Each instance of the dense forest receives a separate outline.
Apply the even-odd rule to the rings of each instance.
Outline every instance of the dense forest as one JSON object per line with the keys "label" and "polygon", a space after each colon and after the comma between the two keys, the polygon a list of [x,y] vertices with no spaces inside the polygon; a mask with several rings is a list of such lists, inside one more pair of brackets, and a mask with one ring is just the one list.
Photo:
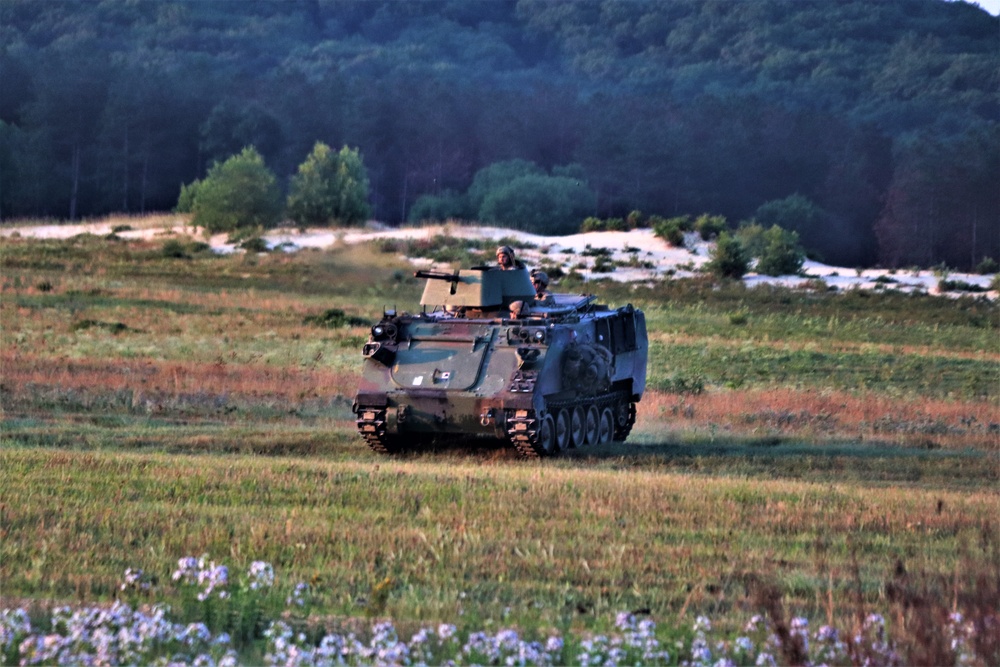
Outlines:
{"label": "dense forest", "polygon": [[572,174],[592,192],[593,215],[611,217],[634,211],[666,216],[710,212],[735,224],[780,201],[808,202],[809,215],[788,221],[807,247],[826,261],[838,263],[970,267],[1000,252],[1000,19],[959,0],[248,0],[0,0],[0,218],[45,216],[71,219],[114,212],[136,213],[174,208],[182,184],[204,177],[210,166],[253,144],[285,188],[316,142],[358,148],[368,174],[373,216],[390,224],[406,220],[419,200],[466,192],[481,169],[503,161],[524,160],[546,174]]}

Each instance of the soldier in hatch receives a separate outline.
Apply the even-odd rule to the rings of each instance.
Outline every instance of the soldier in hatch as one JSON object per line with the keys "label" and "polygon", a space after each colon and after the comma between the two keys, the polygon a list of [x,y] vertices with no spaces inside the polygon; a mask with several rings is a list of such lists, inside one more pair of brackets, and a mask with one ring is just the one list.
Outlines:
{"label": "soldier in hatch", "polygon": [[499,268],[505,270],[523,269],[526,266],[521,261],[517,259],[513,248],[509,246],[505,245],[497,248],[496,255]]}
{"label": "soldier in hatch", "polygon": [[549,279],[547,274],[542,271],[534,271],[532,274],[532,283],[536,291],[536,294],[533,305],[538,306],[550,306],[554,304],[554,297],[548,291]]}

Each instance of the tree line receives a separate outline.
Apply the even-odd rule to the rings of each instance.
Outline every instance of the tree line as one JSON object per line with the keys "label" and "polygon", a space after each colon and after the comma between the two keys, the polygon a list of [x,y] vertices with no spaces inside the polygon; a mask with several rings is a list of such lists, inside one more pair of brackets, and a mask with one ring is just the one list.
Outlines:
{"label": "tree line", "polygon": [[106,0],[99,2],[4,0],[0,7],[0,217],[79,217],[174,208],[182,190],[251,145],[276,177],[275,187],[287,198],[301,163],[317,144],[352,147],[363,160],[371,215],[386,222],[445,216],[513,222],[525,228],[578,224],[587,216],[616,217],[637,209],[666,218],[706,212],[739,222],[796,201],[800,212],[783,223],[817,258],[844,264],[975,266],[984,257],[1000,258],[1000,54],[995,47],[999,20],[962,1],[679,0],[528,0],[403,2],[368,0],[311,0],[211,3],[194,0]]}

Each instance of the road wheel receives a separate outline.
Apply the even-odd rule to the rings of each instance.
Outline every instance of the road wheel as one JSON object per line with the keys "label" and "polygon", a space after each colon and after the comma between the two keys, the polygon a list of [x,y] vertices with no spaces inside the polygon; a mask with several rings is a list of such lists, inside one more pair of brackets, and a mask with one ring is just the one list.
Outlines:
{"label": "road wheel", "polygon": [[615,407],[615,426],[613,439],[618,442],[624,442],[628,436],[636,420],[636,404],[632,402],[620,402]]}
{"label": "road wheel", "polygon": [[556,445],[560,450],[572,447],[571,416],[570,412],[566,407],[558,411],[555,422],[555,433]]}
{"label": "road wheel", "polygon": [[591,446],[597,444],[599,438],[600,428],[600,414],[596,406],[592,405],[586,409],[585,436],[586,445]]}
{"label": "road wheel", "polygon": [[610,407],[605,407],[600,414],[600,425],[598,439],[598,445],[605,445],[611,442],[613,438],[615,428],[613,412]]}
{"label": "road wheel", "polygon": [[546,415],[538,426],[536,450],[545,455],[555,455],[559,450],[556,440],[556,425],[551,415]]}
{"label": "road wheel", "polygon": [[571,446],[577,447],[586,445],[585,436],[586,415],[583,406],[577,406],[572,409],[570,430],[571,436]]}

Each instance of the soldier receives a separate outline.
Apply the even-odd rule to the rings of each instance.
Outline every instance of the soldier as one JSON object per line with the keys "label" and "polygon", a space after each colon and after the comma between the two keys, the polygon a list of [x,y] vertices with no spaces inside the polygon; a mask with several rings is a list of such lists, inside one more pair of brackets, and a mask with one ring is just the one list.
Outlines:
{"label": "soldier", "polygon": [[510,319],[519,319],[527,314],[528,309],[525,302],[518,300],[511,303],[509,307],[510,315]]}
{"label": "soldier", "polygon": [[497,248],[496,255],[499,268],[503,270],[511,270],[525,268],[524,264],[516,258],[515,252],[512,247],[504,245]]}
{"label": "soldier", "polygon": [[536,295],[534,300],[534,304],[540,306],[549,306],[554,303],[554,299],[547,289],[549,284],[549,279],[547,274],[542,271],[534,271],[532,274],[532,283],[536,291]]}

